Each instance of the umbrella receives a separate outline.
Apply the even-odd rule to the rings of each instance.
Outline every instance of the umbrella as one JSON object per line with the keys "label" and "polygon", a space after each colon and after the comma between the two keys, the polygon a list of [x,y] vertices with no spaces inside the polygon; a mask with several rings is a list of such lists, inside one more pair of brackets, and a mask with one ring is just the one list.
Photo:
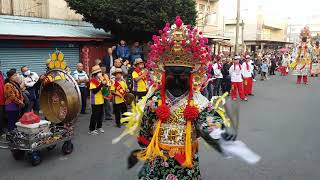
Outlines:
{"label": "umbrella", "polygon": [[280,52],[283,53],[290,51],[289,50],[288,48],[281,48],[277,50]]}

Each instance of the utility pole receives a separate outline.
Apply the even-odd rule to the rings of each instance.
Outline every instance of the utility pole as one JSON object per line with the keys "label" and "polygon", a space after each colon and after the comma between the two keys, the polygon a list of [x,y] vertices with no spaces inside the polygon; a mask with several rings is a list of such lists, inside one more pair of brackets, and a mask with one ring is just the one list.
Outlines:
{"label": "utility pole", "polygon": [[238,43],[239,33],[239,29],[240,13],[240,0],[237,0],[237,10],[236,25],[236,32],[235,47],[235,54],[238,54]]}
{"label": "utility pole", "polygon": [[242,46],[243,52],[245,50],[244,37],[244,23],[243,18],[241,23],[242,25]]}
{"label": "utility pole", "polygon": [[11,0],[10,3],[11,8],[10,11],[11,11],[10,13],[13,17],[14,15],[14,4],[13,0]]}

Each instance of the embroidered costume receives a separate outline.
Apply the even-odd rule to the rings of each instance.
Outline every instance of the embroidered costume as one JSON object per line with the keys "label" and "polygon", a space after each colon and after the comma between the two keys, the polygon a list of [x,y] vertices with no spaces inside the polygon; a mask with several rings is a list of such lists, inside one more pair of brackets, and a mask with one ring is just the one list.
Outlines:
{"label": "embroidered costume", "polygon": [[128,117],[121,119],[128,122],[126,129],[119,137],[113,140],[113,144],[117,142],[124,136],[129,134],[137,136],[138,142],[143,147],[132,152],[129,158],[129,168],[135,164],[137,159],[145,161],[144,165],[138,174],[138,179],[183,179],[187,180],[192,179],[202,179],[200,173],[198,147],[199,143],[197,138],[202,137],[210,145],[218,151],[222,153],[223,151],[219,144],[219,140],[222,136],[227,140],[234,140],[236,136],[235,123],[226,115],[224,106],[222,105],[227,94],[221,97],[215,97],[210,101],[201,94],[200,90],[202,83],[202,77],[206,72],[203,65],[211,58],[210,53],[207,46],[208,40],[202,37],[202,33],[188,26],[184,25],[180,17],[177,17],[174,25],[167,24],[159,36],[153,36],[154,43],[151,47],[152,51],[149,55],[150,59],[147,63],[148,67],[153,69],[152,78],[149,79],[151,86],[146,96],[140,101],[136,105],[132,104],[132,112],[124,113]]}
{"label": "embroidered costume", "polygon": [[301,41],[296,49],[295,55],[295,61],[289,65],[292,70],[292,75],[296,75],[297,77],[297,84],[300,84],[303,77],[303,80],[304,84],[308,84],[308,76],[310,72],[312,66],[313,52],[313,48],[311,44],[311,38],[312,38],[308,27],[306,27],[301,31],[300,36]]}

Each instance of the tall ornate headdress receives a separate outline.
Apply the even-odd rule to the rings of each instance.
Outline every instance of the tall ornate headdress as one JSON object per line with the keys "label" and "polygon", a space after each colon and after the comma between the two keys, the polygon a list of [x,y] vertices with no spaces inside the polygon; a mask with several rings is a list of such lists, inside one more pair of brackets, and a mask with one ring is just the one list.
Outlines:
{"label": "tall ornate headdress", "polygon": [[311,33],[308,26],[306,26],[301,30],[300,35],[300,40],[304,39],[302,38],[307,38],[307,42],[308,41],[312,39]]}
{"label": "tall ornate headdress", "polygon": [[211,60],[210,50],[208,47],[208,39],[203,37],[203,33],[194,28],[189,25],[184,25],[182,20],[177,15],[175,23],[171,26],[167,22],[163,30],[159,30],[159,36],[154,35],[153,38],[154,43],[151,47],[151,51],[149,54],[149,59],[146,64],[147,68],[153,69],[153,73],[148,80],[149,80],[149,83],[156,87],[160,87],[163,82],[161,81],[165,66],[178,66],[189,67],[193,69],[193,91],[200,91],[201,86],[203,82],[203,75],[206,71],[204,64],[205,65],[207,61]]}
{"label": "tall ornate headdress", "polygon": [[153,35],[153,39],[154,43],[151,47],[151,51],[149,55],[148,65],[153,68],[156,68],[162,66],[181,66],[194,68],[198,65],[205,64],[206,61],[211,59],[210,52],[208,49],[208,39],[203,37],[201,32],[196,29],[192,29],[190,25],[184,25],[182,21],[178,15],[176,18],[175,24],[170,27],[170,23],[167,23],[164,29],[159,31],[160,36]]}

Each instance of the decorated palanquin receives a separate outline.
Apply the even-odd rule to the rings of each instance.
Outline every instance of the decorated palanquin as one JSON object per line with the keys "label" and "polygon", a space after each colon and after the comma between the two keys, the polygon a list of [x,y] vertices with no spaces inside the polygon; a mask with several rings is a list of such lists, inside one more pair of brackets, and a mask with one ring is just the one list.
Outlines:
{"label": "decorated palanquin", "polygon": [[292,71],[292,75],[303,76],[309,75],[312,67],[312,63],[314,54],[314,51],[312,43],[312,37],[310,31],[308,27],[304,27],[300,34],[300,41],[293,55],[295,57],[295,61],[289,65],[289,67]]}
{"label": "decorated palanquin", "polygon": [[[320,45],[319,43],[320,39],[318,38],[315,43],[314,45],[314,49],[313,53],[314,51],[313,62],[311,71],[311,75],[315,75],[320,74]],[[318,36],[319,38],[319,33]]]}
{"label": "decorated palanquin", "polygon": [[[201,179],[198,150],[199,148],[199,137],[202,137],[207,143],[220,152],[222,151],[218,142],[223,136],[227,140],[234,140],[236,136],[236,126],[233,120],[227,114],[224,105],[226,94],[221,97],[215,97],[210,101],[200,93],[200,89],[203,83],[203,77],[206,72],[204,64],[210,59],[210,52],[208,49],[208,40],[202,36],[202,33],[184,24],[181,19],[177,17],[174,25],[167,24],[165,28],[160,31],[160,36],[153,36],[154,45],[151,46],[151,52],[146,66],[153,70],[149,79],[151,86],[147,95],[140,101],[136,105],[132,104],[132,112],[124,113],[127,117],[120,120],[123,122],[128,122],[126,129],[119,137],[113,140],[113,143],[117,143],[123,137],[128,134],[137,136],[138,142],[143,148],[133,151],[129,159],[129,165],[137,159],[145,161],[144,165],[138,175],[138,179],[174,179],[178,180],[187,179]],[[177,78],[188,79],[185,85],[188,90],[180,95],[174,95],[169,89],[179,88],[178,86],[172,88],[169,80],[172,75],[173,81]],[[183,71],[187,71],[187,73],[182,73],[176,69]]]}

